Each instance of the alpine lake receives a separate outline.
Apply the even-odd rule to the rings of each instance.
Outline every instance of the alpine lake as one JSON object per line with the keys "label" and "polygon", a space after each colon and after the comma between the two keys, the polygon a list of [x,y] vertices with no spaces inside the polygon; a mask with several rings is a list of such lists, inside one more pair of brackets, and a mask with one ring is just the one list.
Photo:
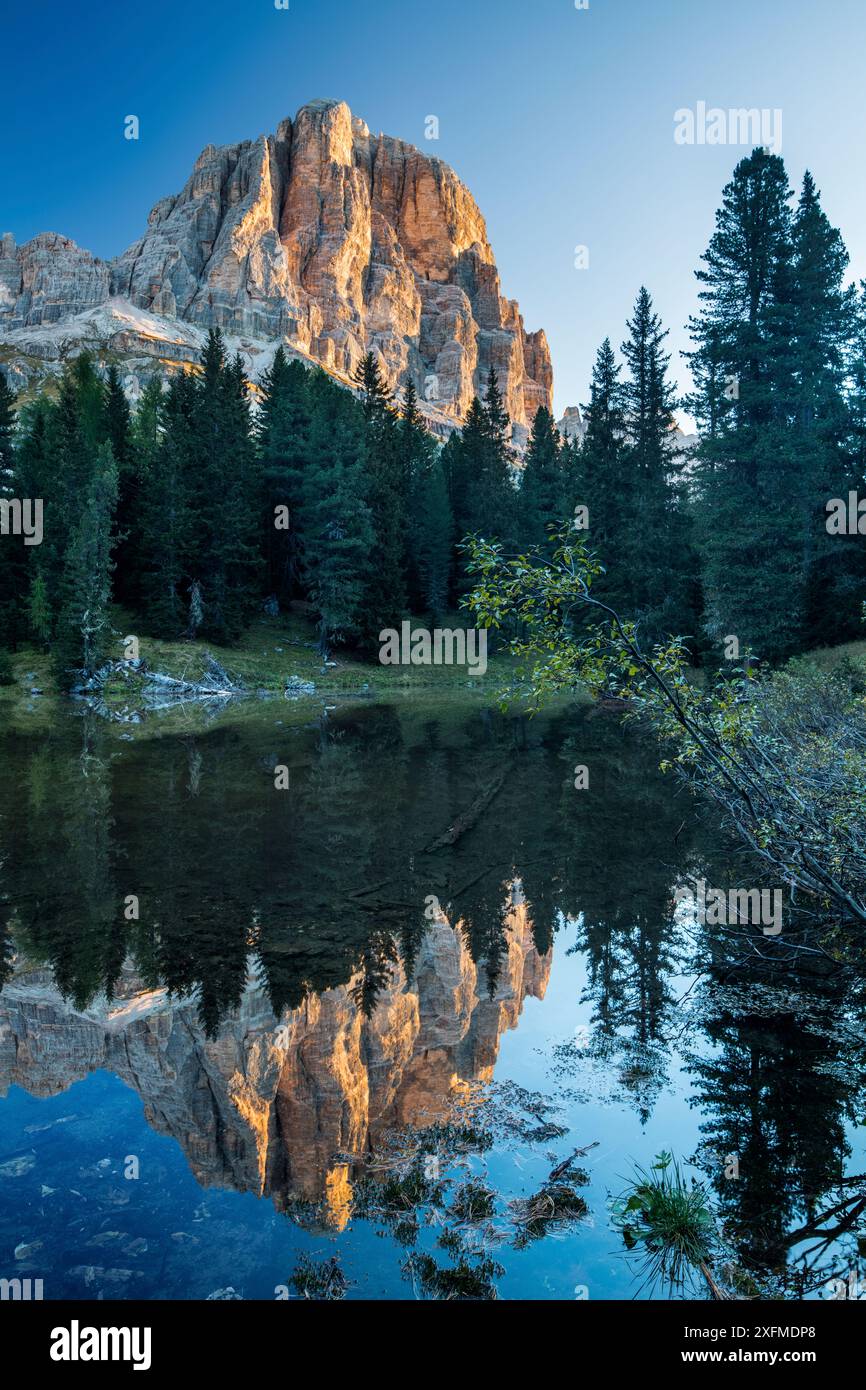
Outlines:
{"label": "alpine lake", "polygon": [[859,1280],[861,1252],[846,1203],[846,1178],[864,1172],[864,998],[845,973],[818,964],[805,976],[743,962],[737,944],[676,907],[676,887],[699,877],[724,887],[743,881],[743,856],[708,810],[660,769],[655,741],[611,712],[578,701],[530,717],[502,712],[487,692],[468,689],[343,699],[257,700],[224,710],[150,714],[133,728],[70,702],[48,727],[0,729],[3,938],[0,959],[0,1278],[29,1280],[45,1299],[359,1298],[650,1299],[712,1296],[698,1271],[670,1278],[625,1237],[614,1205],[635,1174],[668,1154],[709,1194],[723,1234],[725,1275],[735,1287],[786,1299],[831,1297],[834,1280]]}

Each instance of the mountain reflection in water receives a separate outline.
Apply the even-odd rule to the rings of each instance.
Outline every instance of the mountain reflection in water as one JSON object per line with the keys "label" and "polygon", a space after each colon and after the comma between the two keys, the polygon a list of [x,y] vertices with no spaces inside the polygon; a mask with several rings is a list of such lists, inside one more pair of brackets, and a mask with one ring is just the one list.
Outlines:
{"label": "mountain reflection in water", "polygon": [[[657,771],[657,751],[611,717],[581,708],[526,720],[446,702],[428,707],[352,706],[304,726],[263,717],[198,733],[126,742],[90,717],[67,719],[49,739],[3,738],[2,833],[4,928],[0,1006],[0,1094],[56,1097],[96,1073],[111,1072],[141,1098],[150,1129],[175,1141],[201,1187],[267,1197],[278,1212],[316,1203],[321,1228],[351,1236],[352,1197],[363,1164],[394,1130],[446,1120],[461,1095],[494,1078],[506,1035],[517,1029],[507,1071],[556,1096],[576,1143],[599,1140],[599,1180],[591,1226],[568,1237],[577,1277],[611,1281],[611,1296],[632,1296],[625,1261],[616,1276],[593,1272],[622,1248],[606,1225],[606,1198],[633,1159],[682,1143],[708,1174],[739,1258],[757,1273],[799,1279],[802,1293],[814,1292],[815,1278],[799,1255],[823,1199],[841,1192],[863,1118],[862,998],[846,974],[818,970],[792,1003],[774,978],[732,969],[738,953],[722,940],[696,941],[674,917],[673,890],[687,872],[733,881],[742,868],[692,801]],[[520,1292],[556,1297],[556,1245],[517,1260]],[[0,1190],[0,1242],[29,1240],[25,1169],[21,1203]],[[856,1221],[825,1254],[834,1270],[856,1260]],[[0,1171],[30,1152],[32,1126],[0,1146]],[[506,1184],[529,1158],[511,1159],[507,1140],[492,1167]],[[547,1032],[520,1021],[526,1000],[537,1000]],[[741,1177],[726,1182],[719,1155],[738,1154]],[[569,1150],[566,1138],[531,1157],[536,1165]],[[575,765],[591,769],[588,790],[574,788]],[[156,1273],[140,1295],[167,1296]],[[275,787],[276,766],[289,767],[288,790]],[[614,1115],[631,1115],[627,1137]],[[38,1174],[50,1191],[60,1175]]]}

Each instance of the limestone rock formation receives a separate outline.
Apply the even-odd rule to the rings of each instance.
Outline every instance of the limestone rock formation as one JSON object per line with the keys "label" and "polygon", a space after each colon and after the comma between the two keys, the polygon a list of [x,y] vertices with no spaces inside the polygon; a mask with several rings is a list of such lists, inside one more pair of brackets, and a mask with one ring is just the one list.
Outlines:
{"label": "limestone rock formation", "polygon": [[70,239],[51,233],[37,235],[22,248],[17,248],[11,235],[5,233],[0,240],[0,320],[5,330],[53,324],[101,304],[110,296],[111,268],[79,248]]}
{"label": "limestone rock formation", "polygon": [[571,406],[566,408],[563,416],[557,423],[557,427],[560,433],[567,442],[575,441],[580,445],[583,441],[586,431],[586,425],[578,406]]}
{"label": "limestone rock formation", "polygon": [[544,332],[526,333],[517,303],[503,297],[483,217],[470,193],[448,165],[397,139],[372,133],[341,101],[313,101],[267,137],[202,151],[182,192],[155,204],[142,238],[109,265],[61,237],[46,233],[19,247],[8,234],[0,242],[0,338],[14,386],[30,380],[33,360],[55,362],[71,342],[128,356],[132,391],[143,374],[191,360],[209,327],[219,327],[247,357],[253,378],[269,363],[277,340],[347,382],[363,353],[373,350],[395,391],[412,379],[431,424],[444,430],[460,420],[494,366],[510,417],[524,431],[540,405],[552,406],[552,367]]}
{"label": "limestone rock formation", "polygon": [[[587,424],[578,406],[569,406],[557,424],[557,429],[565,441],[582,444],[586,435]],[[694,433],[684,433],[678,425],[673,425],[674,457],[687,460],[699,442],[699,436]]]}

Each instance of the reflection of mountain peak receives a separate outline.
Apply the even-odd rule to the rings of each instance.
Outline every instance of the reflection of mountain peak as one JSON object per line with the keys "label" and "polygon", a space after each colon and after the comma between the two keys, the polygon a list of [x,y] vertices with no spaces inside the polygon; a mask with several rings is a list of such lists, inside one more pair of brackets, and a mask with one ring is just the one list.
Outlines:
{"label": "reflection of mountain peak", "polygon": [[349,1170],[335,1164],[335,1154],[364,1154],[382,1129],[397,1124],[423,1125],[444,1116],[453,1087],[462,1080],[485,1079],[491,1074],[502,1033],[517,1024],[525,995],[544,997],[552,955],[537,955],[525,905],[517,904],[506,916],[506,947],[496,987],[491,997],[460,931],[443,921],[432,923],[421,944],[411,983],[396,963],[368,1019],[352,993],[355,981],[314,994],[276,1023],[263,992],[250,980],[238,1008],[213,1039],[206,1038],[193,1001],[172,1001],[165,990],[146,991],[128,967],[115,995],[80,1011],[64,1001],[48,970],[19,969],[0,996],[0,1095],[13,1083],[38,1096],[57,1094],[98,1068],[110,1069],[141,1095],[150,1125],[180,1142],[200,1183],[272,1195],[279,1204],[296,1197],[317,1201],[324,1196],[337,1222],[347,1209]]}

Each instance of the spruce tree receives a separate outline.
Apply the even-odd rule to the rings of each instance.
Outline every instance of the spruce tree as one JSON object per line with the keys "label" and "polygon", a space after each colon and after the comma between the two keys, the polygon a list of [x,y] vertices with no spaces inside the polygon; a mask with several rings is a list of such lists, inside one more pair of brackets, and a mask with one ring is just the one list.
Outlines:
{"label": "spruce tree", "polygon": [[120,479],[121,497],[118,508],[118,540],[115,558],[115,593],[138,611],[143,603],[143,578],[147,563],[142,549],[144,530],[144,510],[147,482],[161,443],[161,424],[164,393],[162,379],[154,376],[144,387],[130,422],[129,437],[129,454],[126,476],[126,504],[123,497],[124,479]]}
{"label": "spruce tree", "polygon": [[408,525],[409,537],[407,575],[410,605],[413,611],[431,611],[436,617],[447,611],[453,558],[454,526],[446,479],[434,439],[427,430],[417,405],[417,394],[411,378],[405,387],[398,430],[398,442],[408,502]]}
{"label": "spruce tree", "polygon": [[[260,380],[261,400],[257,420],[257,438],[262,467],[264,560],[266,591],[284,603],[291,598],[300,576],[302,536],[298,522],[310,420],[308,396],[308,372],[299,361],[289,361],[281,345],[277,350],[271,367]],[[281,508],[288,508],[288,526],[276,524],[277,518],[283,521],[287,514]]]}
{"label": "spruce tree", "polygon": [[582,407],[585,429],[579,456],[578,486],[573,514],[580,508],[580,523],[588,545],[605,570],[597,582],[598,595],[625,615],[630,615],[634,607],[634,591],[631,580],[633,559],[632,553],[637,533],[637,510],[632,476],[625,466],[625,433],[624,388],[609,337],[598,350],[592,372],[589,403]]}
{"label": "spruce tree", "polygon": [[118,503],[116,528],[118,552],[115,558],[114,588],[119,602],[130,602],[135,598],[134,571],[130,546],[133,537],[137,496],[137,480],[133,465],[133,453],[131,411],[116,367],[112,364],[109,368],[103,391],[102,436],[111,446],[118,473]]}
{"label": "spruce tree", "polygon": [[398,446],[404,479],[403,484],[406,496],[410,497],[416,480],[428,466],[433,455],[434,445],[432,437],[427,430],[417,404],[417,393],[413,382],[409,378],[404,389],[398,428]]}
{"label": "spruce tree", "polygon": [[44,574],[37,564],[34,568],[26,603],[25,613],[31,635],[42,646],[49,648],[53,629],[53,617],[49,600],[47,585]]}
{"label": "spruce tree", "polygon": [[112,364],[109,368],[103,390],[103,415],[102,432],[110,444],[120,476],[129,469],[131,461],[131,411],[116,367]]}
{"label": "spruce tree", "polygon": [[353,374],[353,380],[358,390],[367,422],[377,421],[393,410],[393,395],[382,377],[380,366],[374,353],[369,351],[361,360]]}
{"label": "spruce tree", "polygon": [[510,444],[510,424],[498,383],[496,371],[491,367],[488,376],[484,405],[484,416],[487,448],[483,456],[483,469],[480,477],[475,479],[473,490],[476,519],[481,527],[507,544],[513,544],[516,525],[516,494],[512,476],[513,454]]}
{"label": "spruce tree", "polygon": [[454,523],[441,457],[433,457],[414,482],[412,509],[412,547],[414,572],[416,576],[418,598],[421,609],[428,610],[437,618],[448,610],[453,555]]}
{"label": "spruce tree", "polygon": [[15,424],[16,419],[15,408],[16,396],[8,385],[4,372],[0,371],[0,470],[4,476],[13,468]]}
{"label": "spruce tree", "polygon": [[188,621],[190,559],[194,541],[194,514],[192,506],[190,464],[195,445],[196,384],[191,376],[182,374],[174,378],[160,406],[160,432],[154,449],[147,448],[147,466],[142,472],[138,507],[137,552],[140,562],[138,585],[146,627],[156,635],[172,638],[183,636]]}
{"label": "spruce tree", "polygon": [[14,489],[18,496],[43,500],[43,541],[40,546],[27,549],[18,558],[22,570],[16,592],[16,604],[23,604],[23,610],[16,622],[17,636],[33,636],[39,643],[47,644],[52,634],[59,594],[59,580],[52,568],[52,559],[57,539],[51,525],[58,520],[59,514],[51,503],[51,480],[53,473],[49,447],[49,432],[53,405],[44,397],[40,397],[21,411],[20,434],[15,454]]}
{"label": "spruce tree", "polygon": [[324,658],[334,644],[355,642],[369,634],[368,600],[371,568],[379,562],[374,550],[375,533],[373,517],[364,495],[368,480],[365,471],[365,422],[354,401],[333,384],[321,371],[310,382],[311,406],[306,465],[301,484],[300,523],[304,538],[302,573],[310,600],[317,608],[320,649]]}
{"label": "spruce tree", "polygon": [[459,539],[473,531],[478,520],[475,498],[475,485],[483,470],[486,445],[486,423],[483,406],[479,398],[473,397],[461,430],[452,434],[443,451],[443,462],[449,486],[449,496]]}
{"label": "spruce tree", "polygon": [[696,624],[695,595],[691,577],[696,559],[690,551],[685,501],[676,482],[683,466],[676,456],[674,407],[677,393],[668,378],[669,356],[662,348],[669,331],[663,328],[646,287],[641,287],[622,349],[627,368],[622,397],[625,426],[623,465],[628,478],[632,534],[626,539],[632,594],[632,617],[640,621],[645,641],[658,641],[670,635],[693,635]]}
{"label": "spruce tree", "polygon": [[89,458],[92,465],[94,456],[93,452],[106,438],[106,420],[104,387],[97,370],[93,354],[85,349],[72,360],[70,373],[77,399],[77,412],[80,431],[86,448],[90,451]]}
{"label": "spruce tree", "polygon": [[366,619],[365,638],[371,648],[377,644],[379,630],[398,625],[406,611],[407,595],[405,580],[408,549],[408,504],[405,469],[401,453],[399,427],[390,392],[383,380],[373,353],[368,353],[358,367],[355,378],[360,390],[366,428],[364,453],[366,477],[365,494],[373,524],[373,551],[365,603]]}
{"label": "spruce tree", "polygon": [[843,288],[849,258],[840,234],[827,220],[812,174],[806,171],[793,224],[791,264],[794,398],[790,408],[790,423],[796,447],[790,452],[789,486],[795,496],[804,581],[806,589],[802,646],[818,646],[841,642],[859,634],[862,598],[862,540],[829,536],[826,526],[826,504],[832,497],[847,497],[848,490],[857,486],[850,469],[850,409],[846,397],[848,345],[855,332],[856,310],[855,291]]}
{"label": "spruce tree", "polygon": [[80,500],[65,556],[62,584],[62,602],[55,643],[55,655],[60,678],[64,685],[72,684],[78,671],[87,677],[93,674],[108,653],[111,639],[110,614],[113,526],[118,493],[117,471],[110,446],[106,442],[98,450],[87,488]]}
{"label": "spruce tree", "polygon": [[[26,588],[27,562],[23,538],[9,534],[0,536],[0,647],[15,647],[24,630],[24,614],[22,610],[22,598]],[[22,497],[17,485],[14,445],[16,419],[14,394],[8,386],[5,376],[0,370],[0,497],[7,499],[14,496]]]}
{"label": "spruce tree", "polygon": [[782,657],[796,645],[805,606],[803,558],[788,474],[796,444],[789,425],[793,356],[791,263],[792,243],[791,193],[782,159],[759,148],[738,163],[716,216],[716,227],[699,272],[701,311],[690,323],[695,349],[690,356],[696,388],[688,402],[702,436],[696,459],[696,530],[702,556],[707,635],[717,648],[729,636],[766,659]]}
{"label": "spruce tree", "polygon": [[[24,413],[16,467],[18,474],[16,489],[21,496],[43,499],[43,543],[28,554],[27,598],[23,602],[30,604],[36,574],[40,574],[40,641],[49,625],[53,630],[63,604],[67,570],[66,559],[72,531],[94,478],[100,446],[104,442],[103,419],[103,389],[89,352],[64,364],[56,400],[40,400]],[[50,611],[50,622],[45,619],[45,604]]]}
{"label": "spruce tree", "polygon": [[[476,535],[498,539],[508,548],[514,548],[517,526],[517,499],[512,477],[513,456],[509,440],[509,425],[495,371],[491,369],[488,375],[485,399],[473,398],[460,435],[442,455],[447,479],[458,547],[467,536]],[[471,577],[466,575],[461,556],[457,567],[455,597],[458,601],[471,585]]]}
{"label": "spruce tree", "polygon": [[[855,290],[851,297],[852,327],[846,353],[849,383],[848,400],[848,428],[846,442],[847,478],[840,492],[834,495],[845,499],[850,491],[856,492],[861,499],[866,495],[866,281],[861,281],[859,291]],[[862,609],[863,594],[866,590],[866,544],[861,536],[833,538],[838,546],[834,582],[837,587],[839,608],[846,614],[854,603]]]}
{"label": "spruce tree", "polygon": [[534,420],[522,476],[519,498],[519,535],[522,548],[550,551],[553,545],[551,527],[555,529],[564,524],[566,504],[562,441],[550,412],[544,407],[539,407]]}
{"label": "spruce tree", "polygon": [[259,573],[261,509],[246,383],[241,358],[228,363],[220,330],[211,330],[202,355],[193,408],[194,437],[191,458],[189,497],[195,521],[189,547],[189,601],[187,631],[189,636],[206,635],[224,643],[236,640],[251,616],[256,596]]}

